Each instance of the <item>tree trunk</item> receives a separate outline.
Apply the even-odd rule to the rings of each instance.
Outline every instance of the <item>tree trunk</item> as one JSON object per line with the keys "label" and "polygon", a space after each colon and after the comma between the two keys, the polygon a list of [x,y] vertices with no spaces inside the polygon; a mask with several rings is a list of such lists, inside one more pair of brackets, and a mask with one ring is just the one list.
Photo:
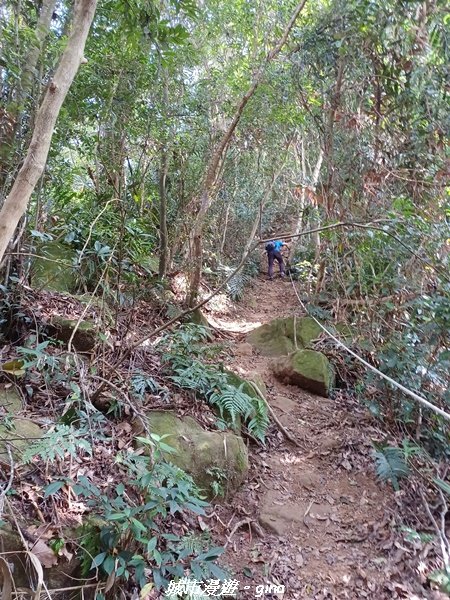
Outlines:
{"label": "tree trunk", "polygon": [[52,17],[56,4],[56,0],[44,0],[40,10],[38,20],[34,34],[34,38],[30,43],[30,47],[22,63],[22,72],[17,87],[14,91],[11,100],[14,106],[8,113],[8,118],[13,125],[5,133],[0,141],[0,157],[1,161],[0,178],[0,190],[7,186],[8,172],[10,177],[12,176],[10,170],[17,134],[21,127],[25,99],[30,93],[33,87],[33,82],[36,75],[35,72],[42,50],[45,39],[49,33]]}
{"label": "tree trunk", "polygon": [[32,43],[25,57],[23,71],[20,80],[18,96],[18,103],[21,105],[26,95],[32,88],[37,64],[42,51],[43,44],[49,32],[53,13],[56,5],[56,0],[44,0],[40,11],[35,33],[35,39]]}
{"label": "tree trunk", "polygon": [[325,196],[326,194],[326,206],[327,216],[332,216],[334,204],[331,197],[334,192],[333,188],[335,171],[333,159],[334,149],[334,123],[337,110],[340,105],[343,78],[345,65],[342,57],[340,56],[337,70],[336,81],[332,95],[328,117],[328,122],[327,129],[325,133],[324,156],[327,167],[327,178]]}
{"label": "tree trunk", "polygon": [[272,191],[276,181],[283,171],[287,161],[290,146],[294,138],[288,141],[286,151],[286,156],[279,168],[273,174],[270,182],[260,202],[253,224],[247,243],[246,242],[242,256],[243,259],[247,255],[253,243],[253,241],[256,235],[262,219],[263,210]]}
{"label": "tree trunk", "polygon": [[197,298],[201,277],[203,256],[202,247],[202,237],[205,218],[214,198],[213,191],[221,165],[225,158],[229,145],[246,106],[257,90],[263,78],[266,68],[282,50],[295,23],[307,0],[302,0],[296,7],[279,41],[273,49],[267,53],[265,60],[257,71],[249,88],[242,98],[235,112],[234,117],[213,153],[208,165],[200,194],[199,193],[197,213],[190,235],[191,251],[192,268],[187,296],[187,303],[189,307],[193,306]]}
{"label": "tree trunk", "polygon": [[65,98],[82,61],[86,39],[94,16],[97,0],[76,0],[71,31],[67,45],[62,55],[54,77],[49,84],[37,114],[32,138],[23,164],[16,178],[0,212],[0,262],[1,262],[9,242],[21,217],[26,211],[29,200],[40,177],[44,170],[56,121]]}
{"label": "tree trunk", "polygon": [[[160,244],[159,247],[159,278],[163,279],[166,275],[169,258],[168,243],[167,212],[167,196],[166,183],[168,171],[168,139],[171,135],[164,135],[165,139],[162,147],[161,162],[159,177],[159,190],[160,200],[159,223]],[[166,118],[167,107],[169,103],[168,92],[168,73],[166,68],[162,68],[163,90],[163,113]]]}
{"label": "tree trunk", "polygon": [[160,249],[159,264],[159,278],[162,279],[166,276],[168,261],[168,241],[167,218],[167,204],[166,181],[168,170],[168,160],[167,149],[163,147],[159,177],[160,210],[159,219]]}

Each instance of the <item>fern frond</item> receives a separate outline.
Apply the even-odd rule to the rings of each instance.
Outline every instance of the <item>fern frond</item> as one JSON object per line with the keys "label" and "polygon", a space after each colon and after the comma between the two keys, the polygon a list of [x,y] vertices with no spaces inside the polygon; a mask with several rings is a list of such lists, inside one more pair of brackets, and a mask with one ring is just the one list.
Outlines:
{"label": "fern frond", "polygon": [[43,437],[32,444],[25,450],[22,457],[25,464],[31,462],[33,458],[38,457],[43,460],[53,462],[57,459],[63,459],[68,455],[75,457],[78,450],[83,450],[88,454],[92,454],[92,448],[90,443],[84,438],[85,434],[68,425],[58,424],[51,430],[45,433]]}
{"label": "fern frond", "polygon": [[208,396],[208,400],[212,405],[216,405],[219,409],[222,415],[220,416],[229,415],[234,425],[236,422],[236,417],[239,415],[246,419],[253,413],[252,399],[240,389],[228,384],[220,388],[215,390],[210,394]]}
{"label": "fern frond", "polygon": [[374,456],[376,464],[376,470],[379,478],[384,481],[391,481],[395,491],[399,491],[399,479],[409,475],[409,469],[405,459],[405,457],[403,449],[396,447],[386,446],[374,451]]}
{"label": "fern frond", "polygon": [[267,430],[269,423],[269,417],[267,407],[265,403],[260,399],[254,399],[253,403],[255,411],[254,415],[247,425],[250,433],[256,438],[262,442],[264,442],[265,434]]}

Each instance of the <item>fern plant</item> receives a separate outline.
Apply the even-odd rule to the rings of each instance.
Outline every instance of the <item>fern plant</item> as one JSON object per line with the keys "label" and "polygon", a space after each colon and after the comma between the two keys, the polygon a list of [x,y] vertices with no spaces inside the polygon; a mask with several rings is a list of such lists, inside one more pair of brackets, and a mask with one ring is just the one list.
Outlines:
{"label": "fern plant", "polygon": [[373,453],[376,464],[376,471],[379,478],[383,481],[391,481],[392,484],[395,491],[399,491],[399,479],[406,478],[409,474],[409,468],[405,458],[405,452],[403,448],[388,446],[376,445]]}
{"label": "fern plant", "polygon": [[85,437],[85,431],[64,424],[58,424],[47,432],[38,440],[37,440],[25,450],[22,457],[25,464],[30,463],[35,457],[39,457],[41,460],[48,461],[52,463],[59,459],[64,459],[68,455],[74,457],[77,455],[77,451],[81,450],[90,455],[92,454],[92,447],[89,441]]}
{"label": "fern plant", "polygon": [[162,343],[163,353],[163,359],[170,368],[172,374],[170,378],[178,387],[196,392],[210,404],[218,409],[221,419],[227,424],[234,428],[239,425],[239,418],[246,424],[249,432],[257,439],[263,442],[268,425],[268,414],[266,404],[256,396],[247,394],[241,385],[236,387],[230,380],[230,374],[226,372],[221,364],[206,364],[197,357],[208,358],[212,355],[210,350],[198,342],[206,340],[207,330],[203,327],[188,325],[184,325],[172,335],[165,338]]}

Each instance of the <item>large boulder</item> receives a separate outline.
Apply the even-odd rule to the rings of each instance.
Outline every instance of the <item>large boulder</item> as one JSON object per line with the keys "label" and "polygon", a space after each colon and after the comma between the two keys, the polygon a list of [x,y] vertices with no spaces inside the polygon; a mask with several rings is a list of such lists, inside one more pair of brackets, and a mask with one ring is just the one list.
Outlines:
{"label": "large boulder", "polygon": [[294,385],[324,397],[328,397],[334,384],[334,369],[326,356],[320,352],[307,349],[301,349],[285,357],[280,357],[273,360],[271,364],[271,368],[274,374],[282,383]]}
{"label": "large boulder", "polygon": [[253,345],[262,355],[271,357],[288,355],[297,349],[307,347],[321,332],[320,326],[310,317],[294,317],[282,318],[276,319],[253,330],[247,337],[247,341]]}
{"label": "large boulder", "polygon": [[262,378],[258,373],[254,372],[248,374],[246,379],[244,379],[235,373],[228,370],[226,370],[227,376],[227,383],[237,388],[241,388],[244,393],[253,398],[258,398],[260,397],[251,383],[255,383],[265,396],[267,392],[266,387]]}
{"label": "large boulder", "polygon": [[76,271],[71,267],[74,261],[75,253],[71,248],[60,242],[51,241],[40,244],[37,251],[40,257],[33,259],[31,283],[34,288],[70,293],[76,290],[77,282]]}
{"label": "large boulder", "polygon": [[96,326],[92,321],[83,320],[79,322],[75,319],[69,319],[59,316],[54,316],[50,323],[50,330],[55,337],[63,342],[68,343],[71,338],[74,331],[73,342],[73,347],[80,352],[90,352],[95,346],[99,339],[98,331]]}
{"label": "large boulder", "polygon": [[[148,415],[148,421],[151,432],[160,436],[168,435],[163,441],[175,450],[175,454],[168,454],[165,458],[191,475],[198,487],[202,489],[209,498],[214,497],[218,485],[223,487],[224,495],[228,495],[237,490],[246,477],[248,470],[248,456],[246,447],[241,437],[229,432],[210,432],[203,429],[196,420],[188,416],[180,418],[172,411],[151,411]],[[135,431],[140,427],[135,425]]]}

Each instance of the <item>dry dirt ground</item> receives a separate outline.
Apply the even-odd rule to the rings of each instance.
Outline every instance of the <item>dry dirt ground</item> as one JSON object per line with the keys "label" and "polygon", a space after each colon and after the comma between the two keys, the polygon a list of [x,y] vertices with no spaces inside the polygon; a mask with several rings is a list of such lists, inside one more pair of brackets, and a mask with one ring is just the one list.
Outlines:
{"label": "dry dirt ground", "polygon": [[226,311],[211,312],[207,315],[219,332],[229,338],[232,355],[228,366],[244,377],[255,371],[262,376],[268,391],[267,397],[280,420],[301,446],[290,444],[275,425],[271,426],[266,447],[250,451],[250,472],[247,484],[230,502],[216,508],[217,525],[228,541],[225,559],[233,568],[240,585],[239,598],[254,598],[257,584],[271,583],[285,586],[284,596],[266,594],[262,597],[293,599],[352,599],[369,598],[375,600],[406,598],[413,600],[431,596],[411,595],[405,591],[402,581],[395,581],[395,559],[397,526],[395,497],[390,487],[376,480],[370,441],[380,436],[369,416],[357,403],[338,393],[332,400],[316,396],[295,387],[282,385],[272,376],[269,366],[270,359],[258,355],[245,341],[246,332],[274,318],[301,313],[291,282],[277,278],[273,282],[260,275],[241,302]]}

